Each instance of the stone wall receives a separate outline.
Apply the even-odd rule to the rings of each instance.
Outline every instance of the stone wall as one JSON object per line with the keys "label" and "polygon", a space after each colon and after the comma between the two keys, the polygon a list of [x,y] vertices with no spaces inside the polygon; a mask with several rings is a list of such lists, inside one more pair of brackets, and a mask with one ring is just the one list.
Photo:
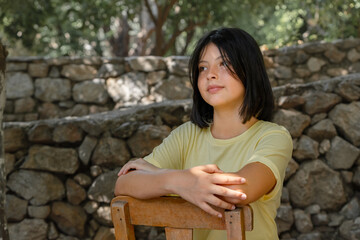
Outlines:
{"label": "stone wall", "polygon": [[[16,123],[18,122],[4,123],[5,139],[7,186],[7,217],[11,239],[113,239],[109,203],[112,198],[116,174],[122,165],[132,158],[145,156],[169,134],[172,129],[189,120],[191,100],[172,100],[145,106],[140,106],[87,116]],[[359,239],[360,235],[360,123],[360,74],[352,74],[318,82],[298,85],[289,85],[273,88],[277,105],[273,120],[285,126],[292,135],[294,143],[293,158],[287,168],[281,206],[278,211],[277,221],[281,239],[313,240],[328,239]],[[163,234],[158,229],[148,228],[138,228],[137,233],[140,239],[163,239]]]}
{"label": "stone wall", "polygon": [[[5,111],[5,121],[28,121],[69,116],[80,116],[138,104],[147,104],[164,100],[185,99],[189,98],[192,93],[187,74],[188,70],[187,66],[188,58],[176,56],[164,58],[150,56],[146,57],[116,58],[111,59],[98,57],[86,58],[70,58],[66,57],[53,59],[38,57],[30,57],[8,58],[8,80],[7,101]],[[304,83],[327,79],[337,76],[360,72],[360,39],[347,39],[328,43],[316,42],[274,50],[263,51],[264,60],[273,87],[288,83]]]}

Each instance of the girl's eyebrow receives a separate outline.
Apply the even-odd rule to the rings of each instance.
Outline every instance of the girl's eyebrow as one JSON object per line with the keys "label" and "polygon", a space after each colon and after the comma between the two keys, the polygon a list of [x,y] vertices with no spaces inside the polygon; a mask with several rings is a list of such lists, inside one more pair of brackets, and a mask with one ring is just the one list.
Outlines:
{"label": "girl's eyebrow", "polygon": [[[205,62],[205,63],[209,61],[204,60],[200,60],[199,63],[201,63]],[[221,58],[222,59],[221,55],[216,58],[214,59],[217,60]]]}

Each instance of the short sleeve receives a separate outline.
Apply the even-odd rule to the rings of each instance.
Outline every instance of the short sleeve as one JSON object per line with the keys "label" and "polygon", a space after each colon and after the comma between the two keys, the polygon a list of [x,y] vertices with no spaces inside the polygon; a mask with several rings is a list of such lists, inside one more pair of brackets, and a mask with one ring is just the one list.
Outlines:
{"label": "short sleeve", "polygon": [[143,158],[148,162],[160,168],[173,169],[181,169],[182,165],[183,158],[184,138],[183,130],[184,126],[182,125],[172,131],[167,138],[165,138],[161,144],[153,149],[154,152]]}
{"label": "short sleeve", "polygon": [[270,168],[273,173],[275,177],[277,182],[274,188],[270,193],[263,196],[260,200],[265,201],[274,197],[281,190],[283,183],[285,175],[285,171],[288,164],[291,158],[292,153],[293,149],[292,138],[286,129],[280,130],[270,131],[263,136],[258,142],[255,149],[254,153],[251,157],[246,164],[254,162],[259,162],[265,165]]}

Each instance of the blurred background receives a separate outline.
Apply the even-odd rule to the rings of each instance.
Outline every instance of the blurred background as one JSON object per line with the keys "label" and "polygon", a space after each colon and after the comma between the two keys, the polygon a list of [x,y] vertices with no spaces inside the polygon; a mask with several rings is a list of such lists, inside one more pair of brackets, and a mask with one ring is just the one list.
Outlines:
{"label": "blurred background", "polygon": [[352,37],[356,38],[360,37],[360,0],[263,0],[257,1],[245,0],[241,1],[229,0],[103,0],[0,0],[0,40],[8,46],[9,56],[26,56],[30,55],[56,57],[61,56],[102,56],[106,57],[152,55],[160,56],[181,55],[189,55],[197,39],[205,32],[220,26],[234,26],[242,28],[250,33],[256,39],[263,49],[276,48],[305,42],[322,40],[329,41]]}

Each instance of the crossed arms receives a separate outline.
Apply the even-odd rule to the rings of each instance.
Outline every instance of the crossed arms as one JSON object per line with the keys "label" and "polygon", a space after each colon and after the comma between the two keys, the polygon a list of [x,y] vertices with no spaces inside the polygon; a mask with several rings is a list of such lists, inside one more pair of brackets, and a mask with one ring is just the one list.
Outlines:
{"label": "crossed arms", "polygon": [[183,170],[161,169],[151,164],[140,158],[125,164],[118,174],[118,178],[116,182],[114,191],[115,195],[127,195],[141,199],[147,199],[170,194],[176,194],[199,207],[210,214],[221,217],[221,214],[211,206],[219,207],[225,209],[233,209],[236,204],[244,205],[255,201],[272,190],[276,183],[275,177],[271,170],[265,165],[259,162],[249,163],[237,172],[231,173],[224,172],[214,164],[198,166]]}

